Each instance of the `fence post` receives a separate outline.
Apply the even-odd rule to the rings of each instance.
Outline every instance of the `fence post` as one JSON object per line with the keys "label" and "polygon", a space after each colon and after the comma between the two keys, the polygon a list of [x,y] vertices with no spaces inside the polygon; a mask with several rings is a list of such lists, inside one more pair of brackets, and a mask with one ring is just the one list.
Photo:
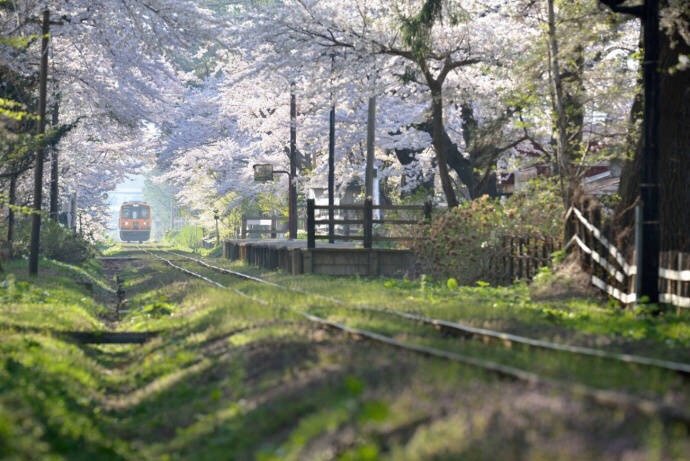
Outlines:
{"label": "fence post", "polygon": [[[578,235],[587,247],[591,249],[591,245],[589,241],[590,234],[584,224],[578,220],[577,226],[578,230]],[[591,271],[589,265],[588,255],[585,251],[580,251],[580,266],[588,271],[591,280]],[[579,208],[581,213],[585,218],[589,220],[588,211],[588,203],[584,197],[581,197],[580,202]]]}
{"label": "fence post", "polygon": [[363,244],[364,248],[370,249],[372,248],[373,234],[373,212],[372,199],[371,197],[367,197],[364,202],[363,215]]}
{"label": "fence post", "polygon": [[[591,253],[585,256],[588,266],[587,266],[589,274],[591,280],[593,276],[597,275],[594,259],[594,253],[598,252],[593,232],[589,232],[583,225],[583,230],[585,233],[585,244],[591,249]],[[585,214],[587,220],[591,225],[597,229],[600,227],[596,220],[592,209],[595,205],[591,199],[587,199],[584,206],[583,214]]]}
{"label": "fence post", "polygon": [[[510,272],[511,270],[511,258],[510,249],[508,246],[508,237],[505,235],[501,237],[501,253],[502,257],[501,264],[501,281],[498,283],[513,283]],[[508,278],[508,280],[505,279]]]}
{"label": "fence post", "polygon": [[[577,231],[575,227],[575,221],[574,212],[571,212],[568,218],[566,219],[564,229],[564,244],[568,244]],[[571,208],[576,208],[574,201],[571,205]]]}
{"label": "fence post", "polygon": [[432,214],[432,202],[431,200],[427,200],[424,204],[423,209],[424,215],[424,219],[427,224],[431,224]]}
{"label": "fence post", "polygon": [[515,280],[515,252],[514,237],[511,236],[509,240],[509,269],[510,283],[513,283]]}
{"label": "fence post", "polygon": [[308,248],[315,248],[315,199],[307,199],[307,218]]}
{"label": "fence post", "polygon": [[640,303],[638,297],[641,290],[641,279],[639,275],[641,270],[642,258],[642,253],[641,249],[642,245],[642,233],[643,229],[642,210],[642,206],[638,203],[635,208],[635,229],[634,242],[635,246],[634,253],[634,260],[636,269],[634,277],[634,283],[633,288],[636,295],[636,302]]}
{"label": "fence post", "polygon": [[[680,300],[683,296],[683,281],[679,278],[676,283],[676,294],[678,298],[678,304],[676,312],[679,315],[681,311],[681,308],[679,304]],[[683,253],[679,250],[677,257],[677,268],[679,275],[683,270]]]}
{"label": "fence post", "polygon": [[241,239],[246,239],[247,233],[247,220],[246,216],[243,215],[242,217],[241,224]]}

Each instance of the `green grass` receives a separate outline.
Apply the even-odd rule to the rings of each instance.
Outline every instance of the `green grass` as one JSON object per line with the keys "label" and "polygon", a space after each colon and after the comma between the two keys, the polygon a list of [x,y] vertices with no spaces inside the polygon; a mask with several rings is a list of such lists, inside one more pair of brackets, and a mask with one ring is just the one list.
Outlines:
{"label": "green grass", "polygon": [[369,305],[422,313],[428,316],[463,322],[474,326],[494,329],[542,339],[566,341],[579,344],[653,356],[671,360],[690,361],[690,311],[666,311],[656,316],[643,309],[624,309],[600,299],[572,298],[555,301],[535,301],[530,298],[528,286],[522,284],[506,287],[458,287],[450,290],[445,283],[434,283],[427,281],[387,280],[374,278],[332,277],[305,275],[298,278],[279,273],[263,273],[254,269],[217,260],[217,264],[264,276],[269,280],[288,286],[344,300],[352,304]]}
{"label": "green grass", "polygon": [[95,301],[86,286],[71,273],[49,261],[41,261],[40,278],[36,281],[29,277],[26,268],[26,262],[14,261],[5,268],[9,272],[0,285],[0,302],[2,306],[0,313],[0,322],[5,326],[13,326],[23,328],[42,328],[56,330],[91,330],[101,328],[101,324],[95,317],[103,312],[104,306]]}
{"label": "green grass", "polygon": [[[215,273],[192,262],[184,261],[179,264],[252,294],[270,300],[273,305],[290,307],[315,314],[353,327],[371,330],[412,343],[456,352],[463,355],[505,364],[563,381],[574,381],[599,388],[623,390],[647,397],[660,399],[676,393],[687,393],[689,389],[682,377],[676,373],[655,368],[634,366],[605,359],[598,359],[545,350],[540,350],[516,344],[507,349],[486,345],[481,342],[440,335],[432,327],[385,314],[349,309],[320,298],[261,286],[253,282],[240,282],[234,277]],[[603,316],[607,309],[590,301],[581,301],[584,306],[572,308],[568,306],[556,311],[559,315],[549,318],[535,314],[541,308],[531,304],[525,287],[499,288],[482,287],[449,290],[438,286],[416,286],[410,282],[401,282],[319,277],[316,285],[301,283],[300,288],[309,287],[308,291],[331,295],[349,301],[352,297],[374,293],[379,297],[389,294],[388,299],[367,302],[393,309],[402,307],[446,320],[458,314],[455,308],[452,315],[446,303],[463,290],[480,298],[495,293],[492,304],[496,306],[490,316],[500,316],[517,304],[524,313],[516,319],[526,323],[541,324],[567,338],[572,328],[576,334],[585,311],[590,322],[599,322],[596,331],[600,332],[611,319]],[[647,318],[627,318],[626,322],[645,325],[666,320]],[[404,298],[396,302],[389,299],[402,294]],[[686,409],[690,411],[690,402],[684,402]],[[667,348],[667,343],[661,343],[659,348]],[[354,299],[353,305],[360,303],[359,299]],[[619,315],[610,318],[618,321]]]}
{"label": "green grass", "polygon": [[[378,315],[355,314],[319,300],[207,272],[213,278],[270,301],[266,307],[228,290],[213,288],[173,270],[156,260],[134,261],[121,269],[129,312],[115,325],[102,320],[108,308],[86,285],[74,280],[76,272],[45,263],[42,277],[29,280],[23,260],[8,265],[15,281],[4,278],[0,311],[0,459],[210,460],[225,459],[293,460],[314,459],[366,460],[493,459],[611,459],[610,446],[619,446],[636,459],[683,459],[690,448],[685,428],[661,424],[656,418],[613,411],[553,392],[503,380],[473,368],[384,348],[319,328],[296,315],[295,309],[309,310],[357,326],[370,328],[414,342],[485,356],[488,350],[478,342],[445,338],[430,329]],[[268,278],[359,303],[374,304],[534,332],[552,337],[559,331],[567,339],[607,338],[606,321],[620,328],[638,328],[637,322],[648,322],[643,339],[626,338],[630,343],[649,342],[672,351],[682,347],[683,327],[660,328],[673,317],[653,318],[633,313],[609,315],[609,307],[589,301],[574,301],[550,319],[545,311],[553,305],[533,306],[524,287],[452,289],[429,283],[317,277],[293,277],[270,272]],[[105,329],[157,331],[160,335],[141,346],[80,346],[50,332],[56,330]],[[491,349],[492,358],[527,366],[538,360],[539,370],[585,379],[590,361],[561,366],[553,355],[533,356],[530,351]],[[664,393],[676,385],[672,378],[644,373],[632,389]],[[618,386],[625,377],[614,374],[595,383]],[[102,267],[86,266],[92,277],[102,277]],[[604,375],[604,365],[590,369],[589,375]],[[671,337],[678,345],[665,343]]]}

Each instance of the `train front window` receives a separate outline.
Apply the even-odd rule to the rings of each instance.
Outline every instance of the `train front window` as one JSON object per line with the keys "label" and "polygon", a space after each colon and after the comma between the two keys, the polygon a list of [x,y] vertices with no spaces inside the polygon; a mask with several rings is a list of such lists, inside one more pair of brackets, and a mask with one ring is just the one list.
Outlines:
{"label": "train front window", "polygon": [[149,217],[149,212],[148,208],[144,207],[134,206],[136,207],[128,207],[123,209],[122,214],[124,218],[131,219],[144,219]]}

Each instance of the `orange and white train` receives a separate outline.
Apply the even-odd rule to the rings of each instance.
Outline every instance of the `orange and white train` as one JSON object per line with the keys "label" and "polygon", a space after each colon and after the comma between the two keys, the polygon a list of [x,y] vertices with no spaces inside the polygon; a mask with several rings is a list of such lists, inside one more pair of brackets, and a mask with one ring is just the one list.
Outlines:
{"label": "orange and white train", "polygon": [[119,225],[120,239],[125,242],[130,242],[137,241],[141,243],[150,239],[151,225],[151,208],[146,202],[132,201],[130,202],[125,202],[121,205],[119,219]]}

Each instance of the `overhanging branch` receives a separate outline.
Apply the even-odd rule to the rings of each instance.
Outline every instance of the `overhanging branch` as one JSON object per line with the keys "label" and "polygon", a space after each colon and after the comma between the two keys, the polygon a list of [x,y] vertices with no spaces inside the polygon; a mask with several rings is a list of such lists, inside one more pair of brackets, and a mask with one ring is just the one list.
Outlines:
{"label": "overhanging branch", "polygon": [[643,5],[625,5],[626,0],[598,0],[603,4],[608,7],[612,11],[617,13],[628,14],[640,18],[644,18],[644,9]]}

